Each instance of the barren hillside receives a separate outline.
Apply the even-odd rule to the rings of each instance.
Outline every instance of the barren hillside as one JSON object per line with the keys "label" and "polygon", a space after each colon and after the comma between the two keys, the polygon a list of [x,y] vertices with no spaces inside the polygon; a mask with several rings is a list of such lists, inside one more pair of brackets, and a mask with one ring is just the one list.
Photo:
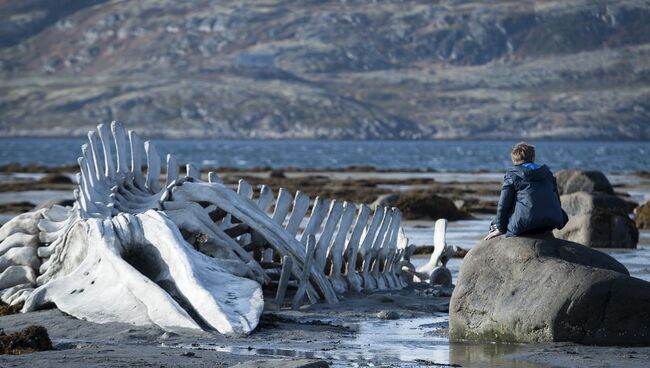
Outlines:
{"label": "barren hillside", "polygon": [[650,3],[643,1],[317,1],[248,0],[238,1],[144,1],[0,0],[0,135],[81,135],[98,122],[119,119],[149,136],[253,138],[373,138],[466,139],[501,138],[650,139]]}

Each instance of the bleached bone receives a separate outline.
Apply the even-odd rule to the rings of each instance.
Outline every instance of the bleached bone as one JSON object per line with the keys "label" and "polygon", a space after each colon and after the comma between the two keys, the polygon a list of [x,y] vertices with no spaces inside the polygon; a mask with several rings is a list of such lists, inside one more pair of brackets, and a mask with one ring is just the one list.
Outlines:
{"label": "bleached bone", "polygon": [[446,264],[453,254],[453,248],[447,245],[446,240],[446,235],[447,219],[438,219],[435,223],[433,240],[434,246],[434,250],[430,258],[429,262],[417,268],[415,278],[423,282],[428,282],[432,284],[442,284],[445,286],[451,286],[451,272],[446,268]]}
{"label": "bleached bone", "polygon": [[329,248],[328,257],[331,263],[331,271],[329,275],[329,279],[337,293],[344,293],[347,289],[347,284],[341,273],[343,265],[343,252],[348,231],[352,225],[356,209],[355,205],[346,201],[343,206],[343,211],[337,232],[337,234]]}
{"label": "bleached bone", "polygon": [[281,306],[288,287],[296,287],[291,308],[299,308],[306,294],[312,304],[321,298],[330,303],[338,301],[337,294],[350,290],[403,287],[402,266],[407,248],[398,210],[380,207],[371,218],[369,208],[316,197],[309,215],[310,198],[299,190],[293,197],[286,189],[280,188],[276,199],[270,187],[262,185],[255,200],[253,186],[240,179],[236,192],[226,186],[214,171],[208,174],[208,182],[202,181],[199,169],[190,163],[185,166],[185,175],[181,176],[178,163],[172,155],[167,155],[164,178],[161,186],[161,159],[153,142],[144,142],[132,131],[126,132],[119,123],[113,122],[110,126],[101,124],[82,146],[79,160],[78,187],[74,191],[75,204],[71,207],[56,206],[20,215],[0,228],[0,298],[9,303],[25,302],[23,311],[31,311],[51,302],[68,314],[100,323],[114,321],[138,324],[156,324],[166,329],[187,328],[215,329],[224,334],[246,334],[257,326],[264,303],[261,288],[279,276],[274,304]]}
{"label": "bleached bone", "polygon": [[356,269],[357,259],[359,251],[359,247],[364,229],[366,228],[370,212],[369,207],[362,204],[358,213],[352,233],[346,245],[345,253],[346,269],[346,273],[345,277],[348,285],[348,289],[355,292],[360,292],[362,289],[362,285],[363,281]]}
{"label": "bleached bone", "polygon": [[[177,200],[214,203],[219,207],[250,226],[254,230],[263,236],[276,252],[282,255],[289,255],[299,262],[294,263],[294,269],[292,273],[296,279],[300,277],[301,264],[304,264],[305,254],[304,247],[282,227],[276,223],[264,212],[251,201],[238,200],[242,197],[223,185],[214,183],[198,183],[188,182],[173,189],[172,196]],[[333,303],[338,300],[323,272],[313,265],[311,271],[311,278],[327,302]]]}
{"label": "bleached bone", "polygon": [[307,238],[306,245],[306,250],[305,261],[303,265],[303,272],[299,279],[299,286],[296,292],[292,301],[292,309],[298,309],[306,292],[307,286],[309,282],[310,272],[314,260],[315,246],[316,243],[314,235],[310,234]]}
{"label": "bleached bone", "polygon": [[284,256],[283,258],[281,275],[278,284],[278,288],[276,294],[275,300],[275,304],[278,309],[280,308],[284,300],[293,264],[293,259],[289,256]]}

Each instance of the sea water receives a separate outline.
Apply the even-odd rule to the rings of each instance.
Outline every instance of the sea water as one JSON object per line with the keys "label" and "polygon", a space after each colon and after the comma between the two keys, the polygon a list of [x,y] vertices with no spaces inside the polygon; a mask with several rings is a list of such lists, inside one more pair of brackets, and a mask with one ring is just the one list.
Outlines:
{"label": "sea water", "polygon": [[[202,167],[228,167],[247,168],[260,167],[283,168],[344,168],[352,166],[365,166],[380,169],[394,169],[452,171],[485,171],[500,172],[510,165],[509,153],[514,141],[357,141],[325,140],[153,140],[161,154],[173,153],[180,163],[192,162]],[[576,167],[611,172],[629,172],[650,170],[650,142],[576,141],[530,141],[537,146],[538,161],[546,163],[554,170]],[[36,164],[50,166],[72,165],[80,155],[80,145],[85,141],[80,138],[0,138],[0,165],[15,163],[26,165]]]}

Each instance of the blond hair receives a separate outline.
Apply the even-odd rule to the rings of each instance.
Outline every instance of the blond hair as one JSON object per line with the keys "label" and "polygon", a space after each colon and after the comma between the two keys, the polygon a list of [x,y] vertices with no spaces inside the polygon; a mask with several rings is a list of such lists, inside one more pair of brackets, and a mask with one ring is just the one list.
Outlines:
{"label": "blond hair", "polygon": [[525,142],[520,142],[513,146],[511,153],[511,158],[514,165],[519,165],[528,162],[534,162],[535,158],[535,146],[528,144]]}

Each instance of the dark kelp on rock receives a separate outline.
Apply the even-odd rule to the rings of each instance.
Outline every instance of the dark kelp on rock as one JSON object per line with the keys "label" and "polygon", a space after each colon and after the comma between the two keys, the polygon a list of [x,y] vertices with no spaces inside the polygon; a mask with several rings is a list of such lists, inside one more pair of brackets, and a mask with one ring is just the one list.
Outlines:
{"label": "dark kelp on rock", "polygon": [[0,354],[7,354],[18,355],[40,351],[53,350],[52,344],[46,329],[42,326],[32,325],[21,331],[7,335],[0,336]]}

